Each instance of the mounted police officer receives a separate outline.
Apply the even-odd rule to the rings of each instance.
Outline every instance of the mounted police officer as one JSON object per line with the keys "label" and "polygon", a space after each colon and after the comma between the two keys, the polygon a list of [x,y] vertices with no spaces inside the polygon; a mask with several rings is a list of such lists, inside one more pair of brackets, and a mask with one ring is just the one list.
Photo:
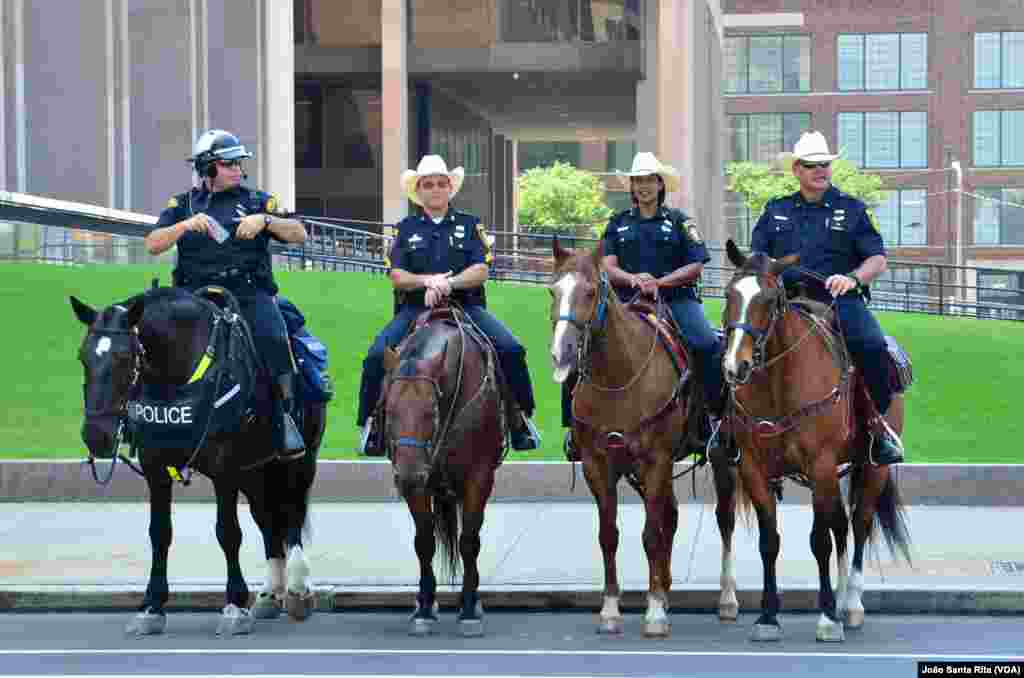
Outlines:
{"label": "mounted police officer", "polygon": [[788,164],[801,185],[798,192],[769,202],[753,230],[751,248],[777,258],[799,253],[799,266],[826,279],[823,284],[792,267],[783,273],[783,282],[789,289],[799,285],[808,297],[824,303],[834,303],[836,316],[853,362],[862,373],[879,416],[873,416],[870,423],[874,435],[869,457],[874,464],[885,465],[903,462],[903,445],[897,434],[883,419],[894,397],[887,375],[887,347],[880,325],[866,306],[870,296],[868,286],[887,269],[886,251],[872,213],[863,202],[844,193],[831,183],[831,162],[840,155],[830,153],[826,139],[819,131],[802,134],[791,154],[784,154],[783,162]]}
{"label": "mounted police officer", "polygon": [[[651,152],[641,152],[634,157],[631,172],[619,175],[631,192],[633,207],[612,217],[605,231],[603,239],[604,264],[612,284],[624,302],[639,292],[650,297],[659,297],[665,301],[695,362],[695,371],[704,389],[705,402],[710,416],[705,434],[717,430],[723,404],[723,384],[720,343],[705,316],[695,288],[705,265],[710,258],[695,224],[683,211],[663,206],[667,193],[680,190],[680,177],[675,169],[660,162]],[[576,381],[572,378],[563,383],[563,426],[571,426],[571,393]],[[571,459],[577,458],[570,431],[566,435],[566,455]]]}
{"label": "mounted police officer", "polygon": [[286,218],[275,196],[243,186],[242,160],[253,157],[235,135],[223,130],[209,130],[197,139],[190,160],[200,183],[190,190],[172,197],[145,241],[149,252],[155,256],[177,245],[177,263],[173,273],[174,285],[194,291],[205,285],[216,284],[229,290],[236,297],[273,384],[275,448],[286,455],[294,455],[304,450],[303,439],[292,418],[294,362],[290,350],[286,327],[275,299],[278,289],[272,274],[270,247],[271,238],[288,243],[304,243],[307,234],[301,221]]}
{"label": "mounted police officer", "polygon": [[397,313],[375,339],[364,362],[357,425],[362,428],[361,448],[364,453],[375,456],[384,453],[373,424],[372,411],[378,401],[385,372],[383,364],[384,349],[398,345],[419,313],[449,298],[459,303],[469,317],[493,342],[504,377],[508,383],[517,407],[509,423],[512,447],[517,450],[535,449],[541,437],[530,420],[534,409],[534,396],[525,358],[525,349],[514,335],[484,307],[483,286],[488,277],[492,257],[486,232],[478,217],[450,208],[450,200],[460,191],[465,171],[460,167],[450,171],[441,156],[427,155],[422,158],[416,170],[406,170],[401,176],[401,184],[409,199],[421,208],[418,214],[403,219],[397,226],[397,233],[388,259],[389,275],[399,299]]}

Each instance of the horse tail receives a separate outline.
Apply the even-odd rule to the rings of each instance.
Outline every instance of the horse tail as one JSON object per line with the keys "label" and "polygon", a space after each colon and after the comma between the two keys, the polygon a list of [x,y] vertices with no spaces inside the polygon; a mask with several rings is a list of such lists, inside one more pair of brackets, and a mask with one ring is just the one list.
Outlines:
{"label": "horse tail", "polygon": [[[898,469],[891,466],[876,503],[874,518],[869,528],[869,541],[874,542],[871,538],[875,534],[876,525],[881,528],[881,533],[891,554],[902,556],[908,564],[912,562],[910,547],[911,541],[907,523],[905,506],[902,500],[898,484]],[[849,500],[851,518],[855,515],[856,507],[863,501],[866,466],[858,463],[851,472]]]}
{"label": "horse tail", "polygon": [[442,494],[438,493],[433,496],[432,500],[435,534],[442,558],[442,577],[447,577],[454,586],[460,569],[460,554],[458,546],[459,538],[459,502],[456,496],[446,493]]}
{"label": "horse tail", "polygon": [[742,475],[739,471],[739,466],[737,465],[730,470],[734,478],[734,482],[736,505],[735,511],[738,518],[740,518],[748,529],[752,529],[755,525],[755,514],[753,502],[745,486]]}

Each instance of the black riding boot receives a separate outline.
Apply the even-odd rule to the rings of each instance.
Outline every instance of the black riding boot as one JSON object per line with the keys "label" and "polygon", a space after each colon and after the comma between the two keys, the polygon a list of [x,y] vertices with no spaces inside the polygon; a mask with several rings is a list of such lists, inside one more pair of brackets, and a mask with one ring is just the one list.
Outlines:
{"label": "black riding boot", "polygon": [[275,417],[274,428],[274,435],[275,449],[280,450],[284,456],[293,456],[305,451],[305,442],[292,416],[292,408],[294,402],[292,388],[292,374],[278,375],[275,385],[274,394],[276,401],[274,408]]}

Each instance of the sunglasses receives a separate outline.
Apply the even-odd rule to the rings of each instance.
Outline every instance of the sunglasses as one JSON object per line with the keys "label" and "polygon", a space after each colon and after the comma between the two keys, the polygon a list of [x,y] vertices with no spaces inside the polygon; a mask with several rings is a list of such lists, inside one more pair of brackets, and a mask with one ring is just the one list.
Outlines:
{"label": "sunglasses", "polygon": [[800,166],[806,169],[810,169],[823,168],[821,169],[829,168],[831,164],[831,161],[811,162],[799,161]]}
{"label": "sunglasses", "polygon": [[448,188],[450,184],[448,180],[440,180],[436,182],[428,180],[419,182],[419,188],[426,190],[433,190],[435,186],[439,189],[443,189]]}
{"label": "sunglasses", "polygon": [[226,168],[231,168],[240,167],[242,163],[242,159],[232,159],[228,160],[216,160],[218,166]]}

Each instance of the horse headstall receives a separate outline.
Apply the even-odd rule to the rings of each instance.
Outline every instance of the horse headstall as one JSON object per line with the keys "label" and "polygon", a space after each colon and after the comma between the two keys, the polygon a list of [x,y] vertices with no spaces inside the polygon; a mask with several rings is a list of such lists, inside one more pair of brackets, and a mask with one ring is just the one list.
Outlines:
{"label": "horse headstall", "polygon": [[733,330],[742,329],[750,335],[753,341],[751,370],[741,379],[727,375],[727,380],[731,386],[744,384],[748,382],[752,375],[765,369],[767,364],[767,343],[773,334],[778,320],[789,310],[789,303],[784,286],[773,288],[774,296],[766,327],[762,329],[754,326],[748,322],[728,322],[725,328],[726,332],[725,336],[727,343]]}
{"label": "horse headstall", "polygon": [[[420,375],[398,376],[389,376],[384,387],[380,408],[381,412],[381,425],[380,434],[386,455],[394,462],[394,448],[398,445],[423,449],[426,454],[428,464],[432,466],[443,441],[438,438],[441,425],[441,418],[440,405],[442,397],[441,387],[436,379],[426,376]],[[431,402],[433,426],[431,435],[427,439],[423,440],[406,436],[394,438],[388,434],[386,425],[387,403],[387,395],[393,385],[398,382],[411,382],[414,381],[424,381],[430,384],[432,388],[432,395]]]}

